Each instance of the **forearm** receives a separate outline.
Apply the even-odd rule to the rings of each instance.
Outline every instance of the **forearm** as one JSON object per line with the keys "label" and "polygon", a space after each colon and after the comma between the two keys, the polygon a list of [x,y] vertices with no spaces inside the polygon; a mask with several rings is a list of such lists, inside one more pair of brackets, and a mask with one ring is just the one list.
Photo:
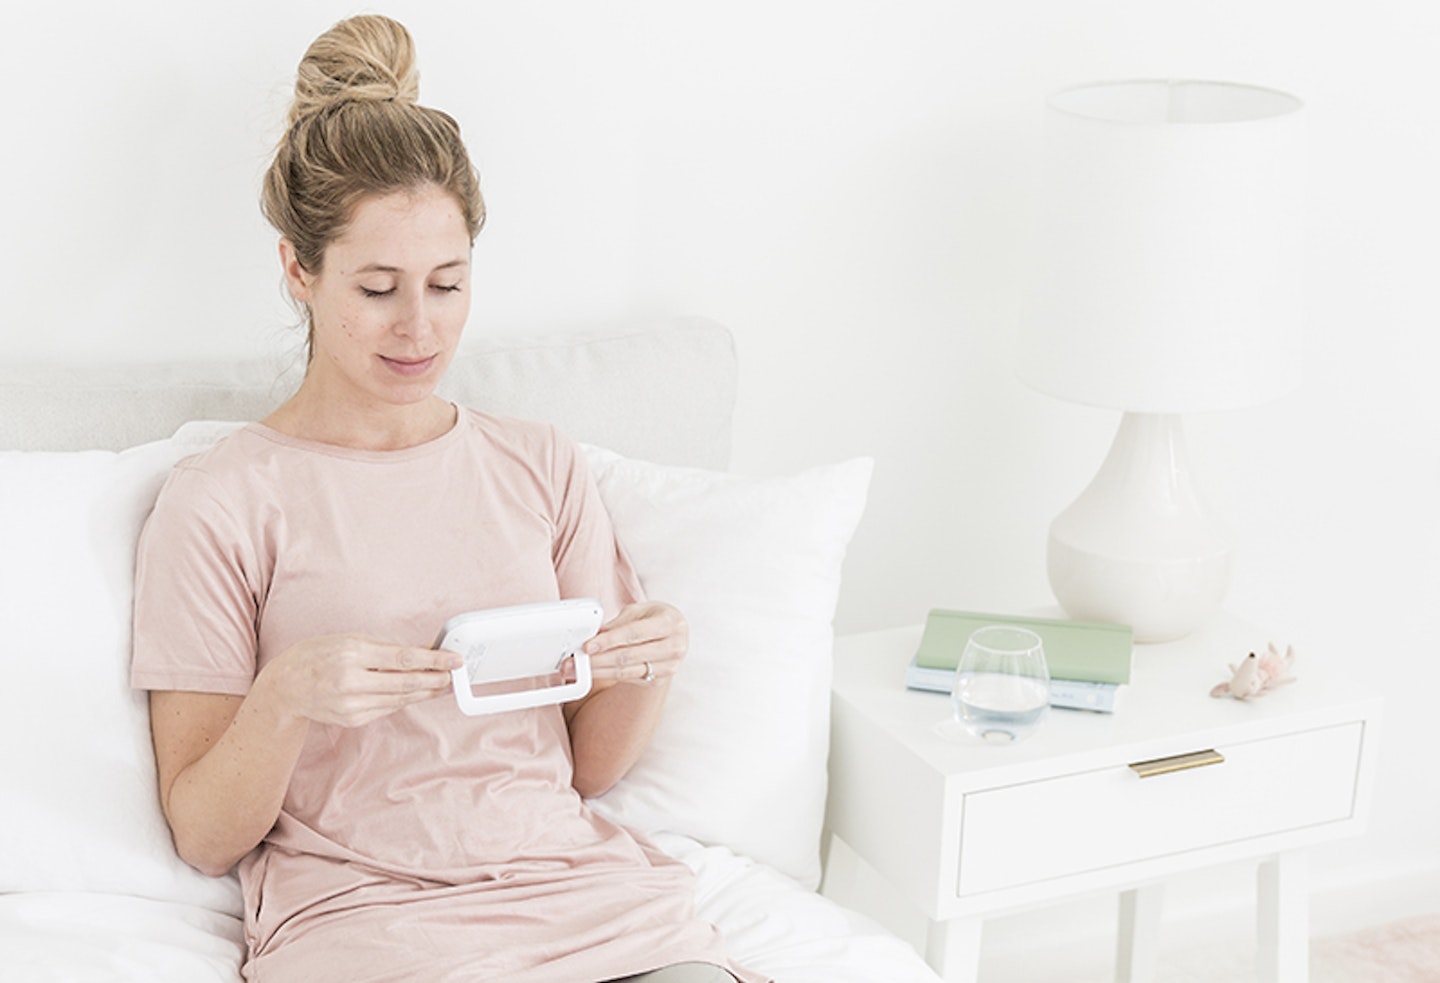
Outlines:
{"label": "forearm", "polygon": [[594,692],[567,711],[574,764],[573,786],[585,797],[600,796],[620,780],[637,762],[654,733],[664,708],[671,680],[688,650],[688,626],[680,611],[663,602],[649,601],[626,606],[584,646],[596,681]]}
{"label": "forearm", "polygon": [[152,722],[163,806],[182,858],[211,875],[225,872],[264,838],[278,817],[311,722],[356,728],[449,689],[451,671],[463,664],[458,654],[379,642],[355,634],[316,637],[296,644],[261,670],[245,698],[209,694],[157,692],[151,695]]}
{"label": "forearm", "polygon": [[585,797],[595,797],[609,790],[635,765],[652,737],[661,717],[669,687],[669,678],[663,678],[644,685],[616,684],[595,692],[576,709],[569,721],[574,767],[573,786]]}
{"label": "forearm", "polygon": [[[277,819],[308,729],[308,720],[283,714],[263,672],[248,695],[241,701],[228,725],[194,761],[180,771],[161,796],[180,856],[193,866],[214,877],[224,873],[262,841]],[[162,700],[157,712],[165,712]]]}

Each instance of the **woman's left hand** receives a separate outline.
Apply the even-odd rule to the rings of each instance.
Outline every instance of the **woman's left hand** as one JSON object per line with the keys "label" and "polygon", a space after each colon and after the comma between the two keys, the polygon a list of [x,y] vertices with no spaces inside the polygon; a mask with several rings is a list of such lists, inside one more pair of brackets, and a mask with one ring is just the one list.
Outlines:
{"label": "woman's left hand", "polygon": [[617,682],[646,685],[668,680],[676,674],[688,650],[688,624],[678,609],[662,602],[648,601],[625,607],[584,645],[584,651],[590,655],[592,674],[597,683],[610,684]]}

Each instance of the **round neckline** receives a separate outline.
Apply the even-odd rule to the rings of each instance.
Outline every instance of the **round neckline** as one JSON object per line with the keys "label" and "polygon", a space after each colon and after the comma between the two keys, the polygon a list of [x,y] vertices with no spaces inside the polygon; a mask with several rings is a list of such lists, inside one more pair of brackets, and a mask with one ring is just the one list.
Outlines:
{"label": "round neckline", "polygon": [[405,461],[437,452],[459,437],[465,410],[452,402],[455,412],[454,422],[446,431],[421,443],[401,448],[381,450],[354,447],[295,436],[257,421],[246,424],[245,430],[272,443],[292,448],[349,460],[376,462]]}

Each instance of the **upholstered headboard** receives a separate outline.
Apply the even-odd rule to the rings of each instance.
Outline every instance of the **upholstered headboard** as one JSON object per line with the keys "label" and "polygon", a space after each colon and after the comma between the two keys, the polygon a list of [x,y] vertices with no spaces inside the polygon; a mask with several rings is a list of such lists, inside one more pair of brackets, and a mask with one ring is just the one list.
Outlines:
{"label": "upholstered headboard", "polygon": [[[593,331],[475,339],[458,354],[439,390],[448,398],[488,412],[550,422],[580,441],[600,445],[627,456],[669,464],[724,469],[729,463],[731,423],[736,389],[736,357],[731,334],[724,326],[699,317]],[[0,449],[37,450],[119,449],[170,436],[182,423],[192,420],[252,420],[261,418],[282,401],[298,382],[298,368],[257,361],[234,363],[184,363],[114,366],[0,365]]]}

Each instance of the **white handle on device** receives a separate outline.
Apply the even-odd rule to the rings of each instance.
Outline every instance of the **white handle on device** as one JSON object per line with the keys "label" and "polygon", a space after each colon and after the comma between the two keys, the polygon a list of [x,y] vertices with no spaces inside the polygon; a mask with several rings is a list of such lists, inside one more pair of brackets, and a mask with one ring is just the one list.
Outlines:
{"label": "white handle on device", "polygon": [[477,696],[473,692],[467,668],[462,666],[452,671],[452,684],[459,708],[467,715],[474,716],[530,708],[578,699],[588,693],[592,684],[590,658],[586,653],[572,653],[577,678],[572,682],[558,686],[507,693]]}

